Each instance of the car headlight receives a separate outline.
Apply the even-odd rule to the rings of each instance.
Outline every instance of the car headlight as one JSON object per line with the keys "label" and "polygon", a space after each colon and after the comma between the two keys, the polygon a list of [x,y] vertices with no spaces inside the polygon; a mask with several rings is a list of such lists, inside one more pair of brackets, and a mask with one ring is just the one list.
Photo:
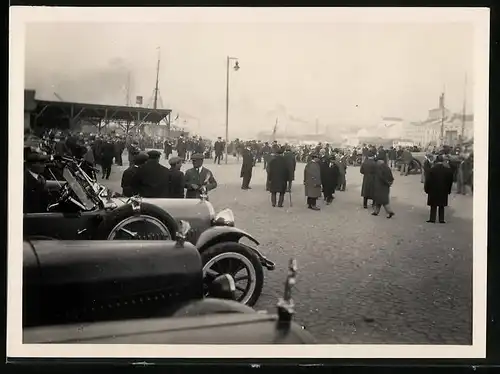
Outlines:
{"label": "car headlight", "polygon": [[225,209],[221,211],[215,216],[214,221],[215,225],[220,226],[234,226],[234,215],[231,209]]}

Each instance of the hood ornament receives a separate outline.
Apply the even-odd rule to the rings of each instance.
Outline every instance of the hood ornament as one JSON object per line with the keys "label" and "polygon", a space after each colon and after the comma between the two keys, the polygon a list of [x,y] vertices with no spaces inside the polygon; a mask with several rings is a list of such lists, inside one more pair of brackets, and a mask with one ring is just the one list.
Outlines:
{"label": "hood ornament", "polygon": [[297,266],[297,262],[294,258],[289,261],[288,271],[288,275],[285,284],[284,293],[284,297],[279,299],[277,306],[278,312],[278,323],[284,327],[290,327],[291,320],[295,312],[295,305],[292,299],[292,290],[296,283]]}
{"label": "hood ornament", "polygon": [[177,245],[179,246],[183,246],[186,240],[188,235],[191,230],[191,226],[189,222],[182,220],[179,223],[179,225],[178,229],[176,233],[176,237]]}

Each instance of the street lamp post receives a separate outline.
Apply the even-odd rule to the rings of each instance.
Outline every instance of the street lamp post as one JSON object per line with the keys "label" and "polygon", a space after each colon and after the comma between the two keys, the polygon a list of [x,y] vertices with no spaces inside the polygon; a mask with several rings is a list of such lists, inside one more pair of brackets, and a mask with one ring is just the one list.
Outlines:
{"label": "street lamp post", "polygon": [[239,68],[238,58],[234,57],[227,56],[226,77],[226,105],[225,138],[225,162],[227,165],[228,161],[228,155],[229,133],[228,120],[229,106],[229,80],[230,62],[231,60],[235,60],[234,70],[237,71],[240,67]]}

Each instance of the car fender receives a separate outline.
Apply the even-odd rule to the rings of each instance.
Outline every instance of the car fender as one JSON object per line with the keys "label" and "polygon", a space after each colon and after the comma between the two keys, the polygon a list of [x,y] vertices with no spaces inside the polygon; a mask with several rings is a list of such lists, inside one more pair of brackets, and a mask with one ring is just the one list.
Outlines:
{"label": "car fender", "polygon": [[[201,234],[196,243],[198,250],[202,253],[216,243],[227,242],[239,242],[240,238],[246,237],[258,246],[260,244],[255,238],[243,230],[234,227],[222,226],[215,226],[206,230]],[[261,264],[269,270],[275,270],[275,264],[269,260],[256,248],[252,246],[246,246],[251,250],[259,257]]]}
{"label": "car fender", "polygon": [[258,246],[260,244],[256,239],[246,232],[240,229],[234,227],[222,226],[215,226],[209,228],[201,233],[196,243],[196,247],[202,252],[207,248],[214,244],[218,242],[226,242],[230,241],[234,242],[238,242],[241,238],[246,237]]}

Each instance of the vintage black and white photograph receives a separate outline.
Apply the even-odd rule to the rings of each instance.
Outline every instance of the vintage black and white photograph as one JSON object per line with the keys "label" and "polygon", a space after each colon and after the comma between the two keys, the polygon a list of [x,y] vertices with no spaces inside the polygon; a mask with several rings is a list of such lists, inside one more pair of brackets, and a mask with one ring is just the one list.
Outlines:
{"label": "vintage black and white photograph", "polygon": [[[128,356],[108,345],[134,345],[131,356],[201,357],[254,357],[281,357],[484,357],[485,351],[488,86],[489,11],[483,9],[295,8],[100,9],[18,8],[12,10],[9,141],[9,347],[12,356]],[[198,352],[187,346],[199,344],[216,347]]]}

